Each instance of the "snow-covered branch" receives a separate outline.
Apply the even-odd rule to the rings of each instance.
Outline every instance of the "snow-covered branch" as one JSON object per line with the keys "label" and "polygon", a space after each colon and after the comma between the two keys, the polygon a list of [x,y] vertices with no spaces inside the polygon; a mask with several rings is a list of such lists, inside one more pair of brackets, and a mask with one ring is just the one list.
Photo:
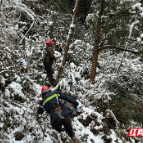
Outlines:
{"label": "snow-covered branch", "polygon": [[106,112],[106,116],[110,117],[108,116],[110,115],[112,117],[115,122],[117,128],[119,129],[120,125],[120,123],[117,119],[114,114],[111,110],[107,109]]}

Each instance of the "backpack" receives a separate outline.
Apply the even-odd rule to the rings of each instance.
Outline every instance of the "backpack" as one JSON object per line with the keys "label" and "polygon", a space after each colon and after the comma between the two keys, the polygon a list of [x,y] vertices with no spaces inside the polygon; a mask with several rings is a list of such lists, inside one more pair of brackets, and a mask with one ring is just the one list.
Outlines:
{"label": "backpack", "polygon": [[[56,97],[57,98],[57,103],[59,108],[59,101],[60,101],[61,104],[64,106],[71,109],[71,110],[73,110],[73,113],[75,113],[75,108],[74,108],[74,105],[67,101],[63,99],[60,99],[58,97]],[[60,119],[63,119],[65,117],[61,116],[60,112],[59,112],[59,109],[57,114]],[[59,99],[59,100],[58,99]]]}
{"label": "backpack", "polygon": [[59,99],[60,103],[64,106],[71,109],[71,110],[75,110],[75,108],[73,104],[63,99]]}

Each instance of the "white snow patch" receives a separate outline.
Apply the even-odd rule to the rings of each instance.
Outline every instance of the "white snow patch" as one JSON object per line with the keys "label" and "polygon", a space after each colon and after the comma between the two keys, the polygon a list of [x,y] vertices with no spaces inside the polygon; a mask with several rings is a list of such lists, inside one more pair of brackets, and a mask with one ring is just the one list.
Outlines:
{"label": "white snow patch", "polygon": [[0,127],[1,129],[4,125],[4,123],[0,123]]}
{"label": "white snow patch", "polygon": [[139,36],[142,38],[143,38],[143,33]]}
{"label": "white snow patch", "polygon": [[141,3],[137,3],[131,7],[133,8],[133,9],[141,7]]}
{"label": "white snow patch", "polygon": [[22,87],[21,84],[15,82],[11,82],[13,83],[9,84],[9,87],[13,89],[15,94],[17,95],[17,94],[21,97],[25,97],[22,91]]}
{"label": "white snow patch", "polygon": [[85,128],[78,120],[76,116],[73,121],[73,126],[76,130],[75,134],[76,134],[77,137],[80,141],[80,137],[83,137],[84,135],[87,136],[87,139],[85,139],[85,142],[89,143],[93,143],[93,141],[99,143],[104,143],[104,140],[102,138],[103,134],[100,134],[96,136],[87,128]]}
{"label": "white snow patch", "polygon": [[6,79],[3,77],[2,76],[1,83],[4,84],[5,84]]}
{"label": "white snow patch", "polygon": [[10,97],[10,91],[7,89],[5,89],[5,95],[6,97]]}
{"label": "white snow patch", "polygon": [[21,80],[20,75],[19,77],[16,73],[14,77],[15,79],[16,77],[16,82],[21,82]]}
{"label": "white snow patch", "polygon": [[61,55],[61,53],[57,51],[56,50],[54,55],[57,57],[60,57]]}
{"label": "white snow patch", "polygon": [[27,66],[27,62],[24,60],[26,59],[20,58],[20,60],[19,60],[22,64],[25,69]]}
{"label": "white snow patch", "polygon": [[110,136],[112,139],[112,143],[118,143],[116,142],[120,143],[123,143],[121,139],[118,138],[114,130],[112,129],[110,129],[111,133]]}
{"label": "white snow patch", "polygon": [[71,69],[75,68],[75,64],[72,62],[71,64],[70,62],[70,67]]}
{"label": "white snow patch", "polygon": [[39,96],[41,95],[41,90],[42,86],[38,84],[34,83],[33,84],[33,90],[34,90],[36,95]]}
{"label": "white snow patch", "polygon": [[70,28],[74,28],[75,26],[75,24],[71,24],[70,27]]}
{"label": "white snow patch", "polygon": [[141,38],[138,37],[137,40],[137,42],[141,42]]}
{"label": "white snow patch", "polygon": [[52,23],[54,22],[50,21],[48,23],[50,26],[54,24]]}

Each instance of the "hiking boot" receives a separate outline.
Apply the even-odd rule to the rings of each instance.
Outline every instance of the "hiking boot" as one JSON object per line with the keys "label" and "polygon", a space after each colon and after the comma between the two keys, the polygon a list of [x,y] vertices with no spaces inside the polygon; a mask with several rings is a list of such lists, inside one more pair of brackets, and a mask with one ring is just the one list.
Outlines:
{"label": "hiking boot", "polygon": [[74,137],[75,138],[72,138],[73,141],[77,143],[80,143],[78,139]]}

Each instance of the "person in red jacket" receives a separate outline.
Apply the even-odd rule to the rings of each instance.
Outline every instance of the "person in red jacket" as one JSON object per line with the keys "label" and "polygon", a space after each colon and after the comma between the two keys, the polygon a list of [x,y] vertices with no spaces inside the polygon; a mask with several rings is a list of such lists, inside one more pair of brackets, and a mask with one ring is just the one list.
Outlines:
{"label": "person in red jacket", "polygon": [[62,92],[58,91],[56,91],[52,92],[48,86],[43,86],[41,90],[42,96],[42,100],[39,105],[39,107],[37,111],[37,121],[39,118],[38,114],[43,114],[44,110],[45,111],[50,114],[50,119],[53,130],[54,129],[60,133],[61,133],[62,129],[62,124],[64,127],[66,132],[72,139],[74,141],[78,143],[80,143],[78,139],[75,136],[75,134],[73,130],[71,120],[71,116],[74,111],[70,108],[63,106],[59,99],[63,99],[73,104],[76,110],[75,111],[77,110],[77,107],[79,104],[75,99],[68,95]]}
{"label": "person in red jacket", "polygon": [[46,50],[44,58],[44,64],[47,74],[47,78],[48,78],[51,85],[53,85],[54,80],[53,75],[52,67],[53,61],[56,61],[56,56],[55,58],[53,49],[54,45],[54,42],[50,39],[49,38],[46,42]]}

